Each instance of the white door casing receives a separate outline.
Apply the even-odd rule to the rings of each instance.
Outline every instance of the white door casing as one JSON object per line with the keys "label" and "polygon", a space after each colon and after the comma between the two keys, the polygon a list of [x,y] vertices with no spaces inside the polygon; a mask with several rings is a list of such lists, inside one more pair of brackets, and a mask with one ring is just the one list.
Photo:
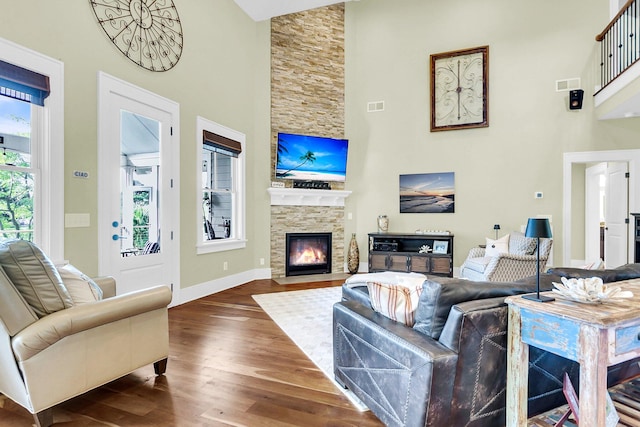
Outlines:
{"label": "white door casing", "polygon": [[[173,302],[178,301],[180,261],[179,250],[179,187],[177,178],[179,174],[179,105],[172,101],[101,72],[98,76],[98,207],[99,275],[112,275],[116,280],[117,295],[161,284],[171,286],[174,295]],[[121,118],[123,110],[159,123],[160,159],[158,190],[159,209],[160,251],[149,255],[139,256],[122,256],[120,237],[124,235],[121,220],[120,180],[121,172]]]}
{"label": "white door casing", "polygon": [[628,203],[628,177],[627,179],[628,165],[624,162],[617,162],[615,163],[608,163],[606,175],[605,220],[605,266],[608,268],[614,268],[627,263],[628,257],[628,243],[627,239],[629,227],[627,221],[629,216]]}
{"label": "white door casing", "polygon": [[[574,164],[587,164],[601,162],[624,162],[628,164],[628,169],[631,177],[640,176],[640,150],[612,150],[563,153],[563,213],[562,236],[562,251],[563,255],[562,259],[563,265],[568,266],[574,265],[572,262],[572,229],[571,225],[572,219],[572,192],[576,190],[572,181],[572,169]],[[640,212],[640,199],[638,189],[638,183],[633,179],[628,179],[628,200],[629,212]],[[629,253],[633,253],[634,237],[630,226],[627,238]],[[578,191],[585,191],[582,187]],[[585,255],[581,253],[581,258]]]}

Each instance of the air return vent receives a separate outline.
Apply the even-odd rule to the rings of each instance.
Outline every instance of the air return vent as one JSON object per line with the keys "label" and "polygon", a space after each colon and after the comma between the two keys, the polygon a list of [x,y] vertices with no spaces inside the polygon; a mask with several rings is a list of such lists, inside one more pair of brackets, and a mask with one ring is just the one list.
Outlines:
{"label": "air return vent", "polygon": [[373,102],[369,102],[367,105],[367,112],[375,112],[384,111],[384,101],[375,101]]}
{"label": "air return vent", "polygon": [[556,83],[556,92],[561,92],[568,91],[576,89],[580,89],[581,85],[581,81],[580,78],[571,78],[569,79],[557,80]]}

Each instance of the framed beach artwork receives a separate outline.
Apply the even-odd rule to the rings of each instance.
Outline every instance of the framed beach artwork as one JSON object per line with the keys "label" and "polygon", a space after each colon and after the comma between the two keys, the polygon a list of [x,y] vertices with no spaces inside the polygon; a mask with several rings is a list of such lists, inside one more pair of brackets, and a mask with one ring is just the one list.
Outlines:
{"label": "framed beach artwork", "polygon": [[455,176],[455,172],[445,172],[443,173],[432,173],[400,175],[399,182],[400,192],[400,213],[454,213],[455,203],[454,180]]}

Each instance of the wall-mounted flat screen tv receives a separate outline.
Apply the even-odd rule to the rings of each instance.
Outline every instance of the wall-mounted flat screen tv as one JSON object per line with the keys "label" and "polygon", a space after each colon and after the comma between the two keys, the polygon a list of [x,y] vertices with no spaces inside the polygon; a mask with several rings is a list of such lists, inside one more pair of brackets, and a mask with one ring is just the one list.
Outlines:
{"label": "wall-mounted flat screen tv", "polygon": [[286,133],[278,133],[276,164],[276,178],[306,181],[345,181],[347,160],[348,140]]}

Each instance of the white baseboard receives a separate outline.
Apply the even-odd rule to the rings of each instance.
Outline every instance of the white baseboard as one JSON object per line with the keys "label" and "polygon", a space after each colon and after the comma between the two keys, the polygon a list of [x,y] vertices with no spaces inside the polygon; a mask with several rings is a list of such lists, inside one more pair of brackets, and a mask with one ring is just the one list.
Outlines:
{"label": "white baseboard", "polygon": [[265,268],[263,269],[255,269],[206,282],[180,289],[179,301],[173,301],[172,306],[179,305],[219,292],[247,283],[254,280],[271,279],[271,268]]}

